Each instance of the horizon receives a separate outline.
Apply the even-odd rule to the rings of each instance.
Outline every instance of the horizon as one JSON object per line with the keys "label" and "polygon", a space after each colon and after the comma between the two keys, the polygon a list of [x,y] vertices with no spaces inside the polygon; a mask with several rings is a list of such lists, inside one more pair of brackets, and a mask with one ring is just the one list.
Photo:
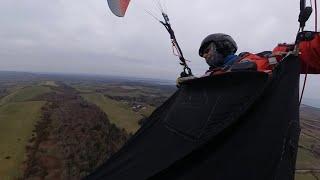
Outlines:
{"label": "horizon", "polygon": [[[144,81],[148,81],[145,83],[151,83],[161,85],[170,85],[175,86],[175,81],[173,80],[164,79],[160,79],[141,77],[117,76],[113,75],[99,74],[73,73],[64,73],[54,72],[56,73],[50,72],[37,72],[17,71],[6,71],[0,70],[0,74],[1,72],[16,73],[28,73],[34,75],[56,75],[81,77],[81,76],[85,77],[89,77],[108,78],[114,78],[114,80],[119,80],[143,82]],[[308,90],[308,85],[307,83],[307,88],[303,98],[302,100],[302,104],[305,105],[317,108],[320,108],[320,98],[318,97],[313,97],[308,94],[310,90],[310,87]],[[157,81],[159,82],[154,82]]]}
{"label": "horizon", "polygon": [[50,72],[32,71],[13,71],[1,70],[0,68],[0,74],[1,72],[14,73],[27,73],[37,75],[56,75],[75,76],[85,76],[90,77],[111,78],[128,79],[132,78],[136,80],[142,79],[141,80],[147,79],[145,80],[151,80],[164,81],[173,83],[174,86],[175,84],[175,79],[169,79],[155,78],[149,77],[131,76],[122,75],[104,74],[85,73],[80,73],[56,72]]}

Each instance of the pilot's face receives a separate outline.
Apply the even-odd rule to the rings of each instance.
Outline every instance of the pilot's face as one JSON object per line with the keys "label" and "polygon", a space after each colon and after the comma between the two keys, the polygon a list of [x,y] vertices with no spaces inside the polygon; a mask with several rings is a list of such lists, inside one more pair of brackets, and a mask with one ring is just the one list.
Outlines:
{"label": "pilot's face", "polygon": [[203,52],[203,56],[202,56],[207,62],[208,60],[213,58],[215,53],[216,53],[216,48],[214,43],[210,43],[207,47]]}

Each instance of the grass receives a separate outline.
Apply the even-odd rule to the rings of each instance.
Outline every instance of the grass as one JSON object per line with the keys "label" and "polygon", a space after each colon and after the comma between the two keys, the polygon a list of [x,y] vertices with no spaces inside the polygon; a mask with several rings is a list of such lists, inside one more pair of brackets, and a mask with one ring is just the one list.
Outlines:
{"label": "grass", "polygon": [[25,148],[32,134],[32,131],[36,122],[39,118],[41,114],[41,108],[45,102],[35,101],[31,102],[21,102],[11,103],[4,105],[0,107],[0,175],[1,179],[15,179],[16,177],[21,176],[21,165],[25,157]]}
{"label": "grass", "polygon": [[83,94],[82,96],[88,101],[94,104],[95,104],[103,110],[108,116],[111,123],[113,123],[118,127],[126,129],[128,133],[133,133],[137,131],[139,127],[138,121],[143,118],[142,116],[137,113],[133,112],[129,106],[106,97],[101,94],[97,93],[93,93],[91,94]]}
{"label": "grass", "polygon": [[40,86],[32,86],[20,89],[4,97],[0,100],[0,106],[4,105],[11,102],[21,102],[29,100],[38,96],[42,94],[50,92],[52,90],[48,87]]}
{"label": "grass", "polygon": [[317,140],[302,133],[301,133],[300,137],[300,141],[299,141],[301,145],[302,145],[310,149],[311,149],[311,146],[317,143]]}
{"label": "grass", "polygon": [[299,173],[295,175],[295,180],[318,180],[310,173]]}
{"label": "grass", "polygon": [[304,149],[299,148],[298,152],[297,163],[296,168],[299,169],[312,169],[319,168],[320,160],[315,157],[312,153]]}

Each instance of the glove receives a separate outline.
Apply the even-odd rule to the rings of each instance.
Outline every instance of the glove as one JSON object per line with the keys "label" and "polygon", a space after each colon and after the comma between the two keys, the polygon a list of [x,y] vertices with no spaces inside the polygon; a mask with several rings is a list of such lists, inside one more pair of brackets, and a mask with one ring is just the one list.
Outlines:
{"label": "glove", "polygon": [[177,78],[176,82],[176,86],[179,88],[181,85],[182,84],[187,81],[195,79],[196,79],[198,78],[192,75],[191,76],[183,77],[181,77]]}

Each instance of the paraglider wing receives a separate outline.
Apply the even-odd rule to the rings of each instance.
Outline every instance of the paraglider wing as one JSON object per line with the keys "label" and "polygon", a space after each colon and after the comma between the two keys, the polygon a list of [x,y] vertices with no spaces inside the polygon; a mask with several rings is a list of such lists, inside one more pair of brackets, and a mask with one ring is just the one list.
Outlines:
{"label": "paraglider wing", "polygon": [[127,9],[129,5],[130,1],[131,0],[107,0],[110,10],[117,16],[120,17],[124,17]]}

